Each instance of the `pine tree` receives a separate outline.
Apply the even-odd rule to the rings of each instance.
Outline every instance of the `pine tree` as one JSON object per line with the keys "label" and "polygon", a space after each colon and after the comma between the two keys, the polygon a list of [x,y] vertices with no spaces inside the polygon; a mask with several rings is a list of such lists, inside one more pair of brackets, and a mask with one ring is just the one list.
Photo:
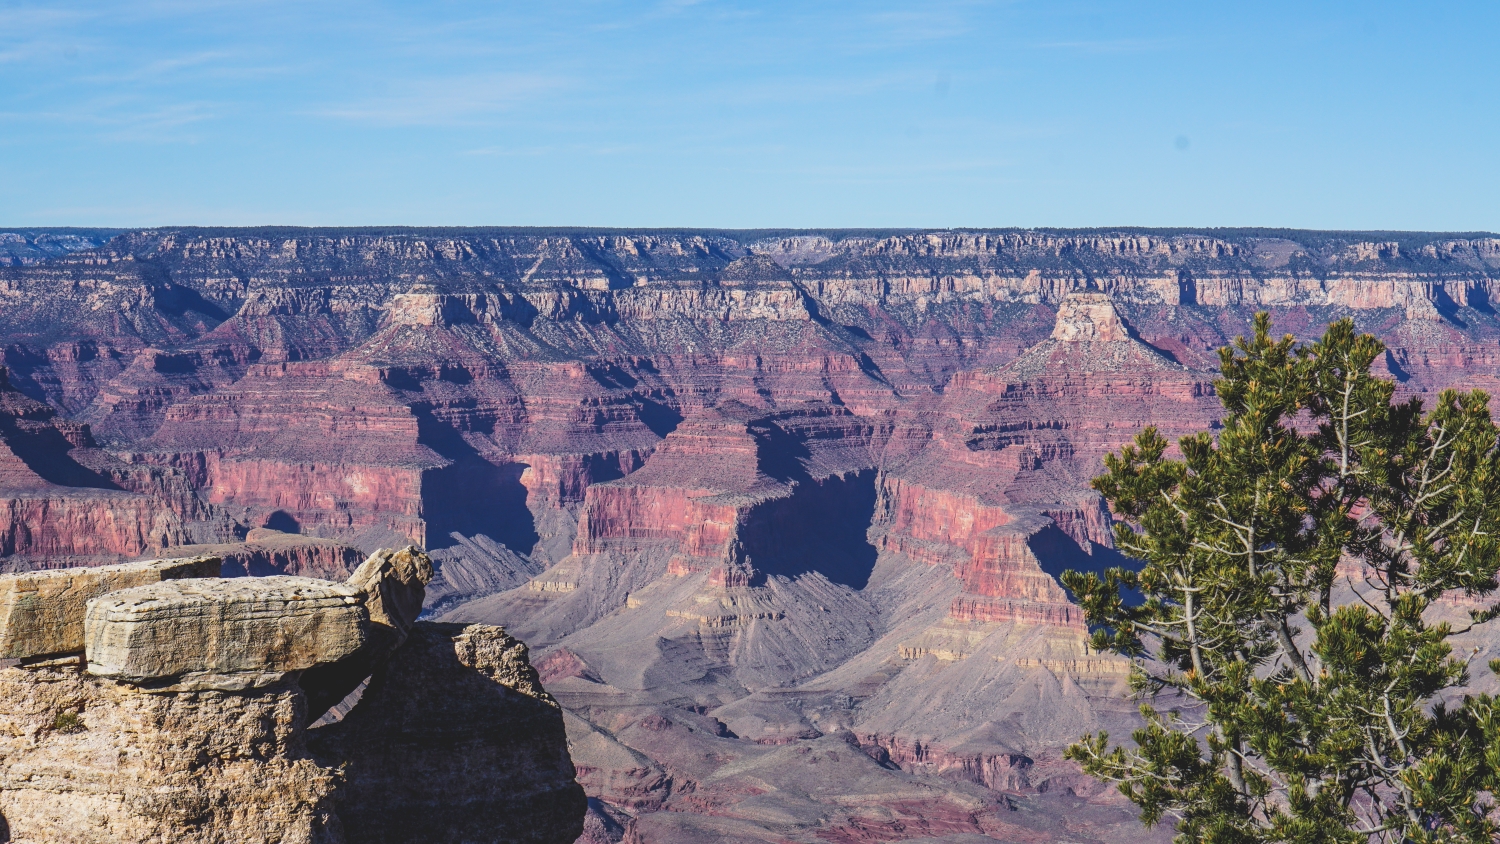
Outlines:
{"label": "pine tree", "polygon": [[1485,393],[1444,391],[1426,414],[1419,400],[1393,402],[1395,385],[1369,371],[1385,347],[1343,319],[1310,346],[1271,337],[1269,316],[1259,314],[1251,337],[1222,350],[1217,391],[1226,413],[1219,431],[1182,438],[1177,458],[1154,428],[1105,461],[1107,471],[1093,482],[1115,513],[1117,547],[1144,567],[1063,575],[1093,628],[1092,645],[1133,658],[1132,688],[1141,699],[1144,724],[1127,744],[1111,744],[1106,733],[1086,737],[1066,751],[1092,776],[1116,783],[1149,824],[1175,820],[1179,842],[1424,842],[1492,842],[1498,840],[1491,793],[1500,792],[1500,707],[1490,695],[1457,696],[1470,679],[1470,654],[1456,654],[1450,639],[1500,615],[1500,605],[1475,611],[1459,626],[1429,619],[1436,601],[1453,589],[1475,598],[1494,592],[1500,559],[1500,452]]}

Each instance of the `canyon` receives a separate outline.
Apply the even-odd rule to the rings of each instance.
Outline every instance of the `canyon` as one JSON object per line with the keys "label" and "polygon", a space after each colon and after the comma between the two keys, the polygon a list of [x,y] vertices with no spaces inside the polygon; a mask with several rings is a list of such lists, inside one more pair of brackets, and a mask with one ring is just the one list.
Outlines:
{"label": "canyon", "polygon": [[[435,567],[405,680],[388,693],[449,714],[436,689],[471,676],[415,655],[449,650],[465,625],[498,625],[530,647],[541,685],[562,707],[571,755],[590,802],[581,841],[1168,841],[1170,831],[1141,829],[1123,799],[1060,759],[1061,748],[1087,731],[1128,732],[1135,720],[1125,661],[1089,651],[1081,617],[1056,579],[1061,570],[1129,564],[1113,548],[1110,513],[1089,485],[1105,455],[1151,424],[1172,439],[1217,424],[1216,350],[1245,333],[1256,310],[1270,311],[1275,328],[1308,339],[1345,315],[1389,346],[1381,367],[1405,395],[1500,385],[1500,236],[1247,230],[744,231],[660,230],[185,228],[120,232],[18,231],[0,238],[0,571],[17,573],[177,554],[221,557],[225,574],[346,579],[375,548],[423,545]],[[397,717],[374,705],[337,745],[352,766],[381,770],[371,739]],[[389,800],[384,782],[360,800]]]}

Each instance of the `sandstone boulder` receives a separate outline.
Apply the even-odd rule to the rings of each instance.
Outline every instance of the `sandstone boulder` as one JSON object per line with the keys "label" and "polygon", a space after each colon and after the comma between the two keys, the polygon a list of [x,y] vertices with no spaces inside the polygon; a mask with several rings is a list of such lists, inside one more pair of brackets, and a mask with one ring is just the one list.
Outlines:
{"label": "sandstone boulder", "polygon": [[430,558],[413,545],[402,549],[381,549],[372,554],[346,581],[346,585],[361,590],[370,616],[369,634],[363,646],[356,652],[337,662],[317,666],[304,674],[300,682],[308,696],[310,722],[315,721],[357,689],[388,656],[404,642],[423,607],[426,584],[433,579],[434,569]]}
{"label": "sandstone boulder", "polygon": [[483,842],[527,842],[531,844],[570,844],[581,834],[587,802],[569,756],[561,708],[543,688],[528,659],[526,646],[498,627],[418,622],[406,642],[374,675],[359,702],[342,721],[309,731],[308,744],[315,758],[328,767],[344,764],[345,782],[338,795],[338,810],[349,840],[370,844],[476,844]]}
{"label": "sandstone boulder", "polygon": [[73,568],[0,575],[0,659],[33,659],[84,651],[86,605],[91,600],[114,591],[185,578],[218,578],[220,573],[220,558],[204,555],[179,559],[163,559],[88,568]]}
{"label": "sandstone boulder", "polygon": [[366,594],[365,603],[372,625],[384,635],[393,638],[388,647],[393,649],[401,644],[422,610],[426,586],[435,575],[431,560],[414,545],[399,550],[383,549],[374,552],[345,582]]}
{"label": "sandstone boulder", "polygon": [[351,586],[298,577],[277,577],[170,581],[118,591],[89,602],[85,622],[86,650],[90,674],[170,690],[201,689],[238,690],[274,684],[290,673],[337,661],[359,650],[365,642],[369,620],[362,592]]}

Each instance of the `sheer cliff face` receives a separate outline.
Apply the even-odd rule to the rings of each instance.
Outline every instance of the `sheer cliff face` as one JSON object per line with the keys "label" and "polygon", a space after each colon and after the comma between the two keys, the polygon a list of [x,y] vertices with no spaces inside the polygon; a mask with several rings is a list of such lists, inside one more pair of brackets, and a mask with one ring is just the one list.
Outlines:
{"label": "sheer cliff face", "polygon": [[1055,579],[1061,569],[1115,565],[1108,512],[1087,486],[1104,456],[1150,423],[1172,437],[1215,425],[1214,350],[1246,331],[1255,309],[1270,309],[1277,328],[1308,338],[1345,315],[1389,344],[1381,366],[1412,395],[1454,385],[1500,387],[1500,238],[1275,232],[673,232],[264,230],[132,231],[109,240],[18,240],[0,271],[0,349],[10,377],[0,394],[0,565],[14,569],[139,556],[160,545],[208,544],[252,574],[280,571],[341,578],[353,546],[425,542],[439,566],[428,605],[451,620],[502,623],[536,647],[545,682],[570,714],[574,754],[594,802],[589,835],[637,840],[805,839],[888,840],[896,829],[1046,841],[1064,833],[1044,819],[1068,801],[1068,840],[1130,840],[1121,807],[1056,758],[1059,746],[1087,730],[1130,726],[1122,664],[1086,650],[1080,617]]}
{"label": "sheer cliff face", "polygon": [[205,515],[203,505],[186,477],[170,469],[130,465],[99,449],[88,427],[62,418],[54,408],[20,393],[9,382],[6,370],[0,367],[0,570],[22,570],[35,567],[57,567],[84,562],[109,562],[189,540],[183,523]]}

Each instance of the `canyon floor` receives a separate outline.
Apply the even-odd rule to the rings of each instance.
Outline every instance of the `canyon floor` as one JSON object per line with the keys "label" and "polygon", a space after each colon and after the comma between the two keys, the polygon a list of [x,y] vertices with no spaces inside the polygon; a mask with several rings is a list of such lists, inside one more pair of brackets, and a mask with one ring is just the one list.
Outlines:
{"label": "canyon floor", "polygon": [[1345,315],[1389,346],[1379,366],[1408,395],[1500,384],[1500,238],[1276,231],[669,231],[267,228],[16,232],[0,256],[0,569],[14,571],[136,559],[176,548],[224,556],[226,573],[290,573],[340,580],[374,547],[423,544],[437,565],[424,615],[438,621],[498,624],[528,643],[545,687],[565,707],[570,749],[591,805],[583,841],[1166,842],[1170,830],[1142,830],[1125,800],[1060,758],[1063,747],[1089,731],[1128,732],[1135,720],[1123,660],[1089,651],[1081,618],[1056,578],[1063,570],[1129,564],[1113,548],[1111,515],[1088,485],[1107,455],[1149,424],[1173,438],[1217,424],[1216,353],[1268,309],[1278,330],[1309,339]]}

